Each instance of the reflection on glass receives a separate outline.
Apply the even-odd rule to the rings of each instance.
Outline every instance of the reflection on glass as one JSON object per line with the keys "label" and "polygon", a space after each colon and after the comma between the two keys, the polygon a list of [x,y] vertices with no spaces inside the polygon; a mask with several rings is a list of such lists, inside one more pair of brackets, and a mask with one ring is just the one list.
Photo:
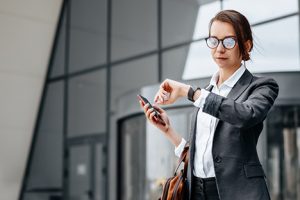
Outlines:
{"label": "reflection on glass", "polygon": [[166,46],[186,41],[192,40],[197,17],[199,9],[199,4],[196,0],[182,1],[167,0],[163,0],[162,3],[162,46]]}
{"label": "reflection on glass", "polygon": [[190,46],[188,53],[187,58],[185,62],[185,66],[183,74],[182,79],[193,79],[197,78],[210,77],[218,69],[216,64],[213,60],[210,53],[210,49],[206,46],[205,40],[201,40],[203,41],[192,43]]}
{"label": "reflection on glass", "polygon": [[154,50],[157,48],[157,1],[141,0],[116,0],[112,2],[112,48],[111,46],[112,53],[112,60],[117,60],[128,57],[140,54],[146,52]]}
{"label": "reflection on glass", "polygon": [[103,64],[105,63],[106,59],[106,0],[91,0],[87,1],[72,1],[71,6],[71,13],[70,54],[70,64],[69,71],[72,72]]}
{"label": "reflection on glass", "polygon": [[156,83],[158,79],[157,54],[153,56],[151,56],[124,63],[119,65],[113,66],[111,70],[111,81],[113,90],[111,92],[112,102],[111,106],[114,111],[116,109],[117,101],[123,101],[120,98],[122,95],[133,90],[136,90],[148,85]]}
{"label": "reflection on glass", "polygon": [[77,76],[71,79],[70,80],[69,84],[68,125],[68,135],[69,137],[87,134],[104,133],[106,129],[106,96],[103,94],[106,94],[106,70],[103,69],[98,71],[83,75]]}
{"label": "reflection on glass", "polygon": [[268,165],[267,176],[269,181],[270,189],[271,199],[277,200],[286,199],[291,200],[295,200],[299,199],[300,195],[300,124],[300,106],[276,106],[270,113],[267,121],[268,139]]}
{"label": "reflection on glass", "polygon": [[186,59],[189,50],[189,46],[190,45],[179,48],[178,48],[163,52],[162,59],[163,64],[162,71],[162,80],[166,79],[167,78],[178,80],[180,80],[182,77],[185,65]]}
{"label": "reflection on glass", "polygon": [[300,71],[299,62],[299,35],[298,16],[295,16],[255,27],[253,27],[254,39],[254,48],[251,57],[252,61],[248,62],[247,65],[251,72],[259,72],[294,71]]}
{"label": "reflection on glass", "polygon": [[296,0],[275,0],[277,1],[271,0],[250,0],[252,1],[246,0],[224,0],[223,3],[223,9],[233,9],[238,11],[245,15],[251,24],[267,20],[281,16],[296,12],[298,11],[298,1]]}
{"label": "reflection on glass", "polygon": [[209,22],[220,10],[220,1],[216,1],[214,2],[202,5],[199,7],[198,14],[195,27],[194,33],[193,35],[193,39],[197,39],[201,38],[206,37],[208,36],[209,32],[208,28]]}

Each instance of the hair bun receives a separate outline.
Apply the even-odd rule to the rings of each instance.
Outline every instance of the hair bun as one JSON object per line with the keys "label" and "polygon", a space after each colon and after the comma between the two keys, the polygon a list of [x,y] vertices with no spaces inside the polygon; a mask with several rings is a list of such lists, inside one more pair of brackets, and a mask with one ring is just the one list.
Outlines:
{"label": "hair bun", "polygon": [[250,55],[247,51],[242,57],[242,60],[246,61],[250,60]]}

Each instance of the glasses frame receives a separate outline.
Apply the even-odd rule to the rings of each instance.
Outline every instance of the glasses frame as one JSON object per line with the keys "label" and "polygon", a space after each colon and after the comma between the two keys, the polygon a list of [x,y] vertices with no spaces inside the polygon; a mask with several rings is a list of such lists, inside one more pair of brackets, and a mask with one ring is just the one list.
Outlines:
{"label": "glasses frame", "polygon": [[[237,38],[234,36],[227,36],[222,39],[218,39],[218,38],[214,36],[210,36],[206,38],[205,39],[206,43],[209,48],[211,49],[215,49],[219,46],[220,42],[221,42],[221,43],[224,48],[229,50],[234,48],[236,46],[237,42]],[[229,38],[233,39],[235,43],[234,44],[232,48],[229,48],[225,47],[224,42],[224,40],[228,39]],[[211,38],[215,38],[218,42],[216,46],[216,47],[213,48],[208,45],[208,40]]]}

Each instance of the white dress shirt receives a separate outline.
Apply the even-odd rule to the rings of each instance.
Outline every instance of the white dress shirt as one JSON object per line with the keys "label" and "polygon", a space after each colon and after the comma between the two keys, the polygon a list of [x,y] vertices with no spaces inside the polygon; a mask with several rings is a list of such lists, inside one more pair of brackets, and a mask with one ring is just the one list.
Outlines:
{"label": "white dress shirt", "polygon": [[[195,145],[195,149],[194,168],[193,172],[194,176],[204,178],[211,177],[215,177],[214,167],[212,153],[212,146],[214,135],[215,129],[219,120],[216,118],[206,113],[202,112],[203,107],[205,103],[206,98],[210,92],[204,89],[201,89],[201,94],[199,98],[194,102],[194,106],[199,107],[199,111],[197,115],[197,125]],[[241,77],[245,71],[245,68],[242,64],[241,67],[234,72],[229,78],[218,87],[217,84],[219,76],[219,72],[216,72],[212,77],[210,83],[213,87],[212,92],[221,96],[226,97],[229,93],[233,87]],[[186,143],[185,139],[182,139],[181,143],[175,148],[175,152],[176,156],[180,157],[182,151]]]}

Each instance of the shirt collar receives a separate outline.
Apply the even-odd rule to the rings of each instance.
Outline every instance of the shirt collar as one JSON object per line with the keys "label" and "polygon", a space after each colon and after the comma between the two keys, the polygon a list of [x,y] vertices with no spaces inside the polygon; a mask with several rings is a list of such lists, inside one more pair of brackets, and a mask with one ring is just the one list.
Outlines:
{"label": "shirt collar", "polygon": [[[242,63],[241,66],[228,78],[225,82],[224,81],[220,87],[223,85],[225,85],[229,87],[233,88],[233,87],[241,77],[245,71],[246,69],[244,65]],[[212,77],[210,83],[210,85],[217,86],[217,82],[219,77],[219,71],[217,71]]]}

